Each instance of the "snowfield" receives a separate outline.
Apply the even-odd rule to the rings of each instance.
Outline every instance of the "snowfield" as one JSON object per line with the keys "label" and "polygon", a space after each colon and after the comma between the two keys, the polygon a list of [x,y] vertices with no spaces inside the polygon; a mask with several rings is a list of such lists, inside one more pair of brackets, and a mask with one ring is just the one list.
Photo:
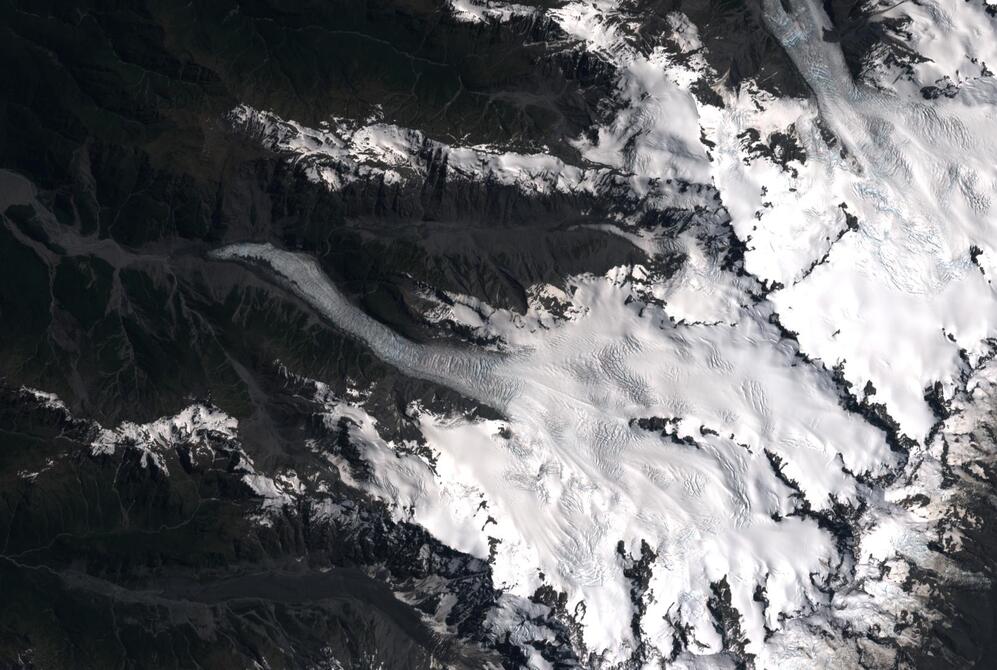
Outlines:
{"label": "snowfield", "polygon": [[[727,575],[738,611],[749,611],[757,587],[768,593],[769,609],[748,626],[760,641],[766,624],[777,628],[780,616],[806,614],[825,599],[818,588],[834,578],[835,542],[811,519],[784,518],[794,510],[797,491],[783,481],[788,477],[817,511],[834,502],[857,504],[861,487],[851,473],[880,477],[897,463],[881,433],[841,407],[831,377],[801,364],[763,311],[750,313],[734,326],[676,325],[662,310],[627,301],[629,286],[594,276],[578,286],[572,299],[586,315],[546,331],[512,330],[506,334],[513,352],[500,354],[444,349],[405,341],[348,304],[312,261],[270,246],[244,244],[224,248],[218,257],[261,261],[334,324],[367,342],[379,357],[410,375],[445,384],[503,412],[508,422],[423,421],[423,434],[440,455],[436,476],[427,468],[378,458],[397,472],[380,475],[392,479],[398,506],[415,508],[415,520],[458,549],[488,557],[488,538],[499,539],[494,568],[500,586],[525,599],[545,581],[572,595],[569,609],[584,601],[586,646],[610,653],[609,660],[624,660],[632,650],[630,586],[621,573],[617,545],[623,541],[627,552],[639,554],[642,541],[649,542],[658,556],[656,605],[646,616],[661,619],[677,603],[673,616],[692,627],[699,641],[721,647],[705,604],[712,584]],[[666,651],[675,632],[663,624],[651,640]]]}
{"label": "snowfield", "polygon": [[[698,102],[688,89],[701,60],[679,59],[660,46],[644,55],[623,40],[614,2],[567,3],[549,14],[568,33],[618,66],[624,110],[615,123],[576,143],[587,164],[578,168],[551,157],[431,144],[450,156],[451,178],[493,181],[535,193],[575,189],[596,193],[611,173],[654,207],[689,204],[652,186],[665,178],[706,184],[718,191],[735,235],[746,244],[742,276],[721,266],[693,235],[666,241],[651,231],[623,231],[650,253],[679,245],[687,262],[673,277],[637,265],[530,289],[567,305],[557,316],[537,302],[521,316],[454,295],[426,319],[459,323],[500,342],[496,351],[460,344],[415,344],[353,307],[310,258],[265,244],[230,244],[215,257],[256,264],[326,319],[403,373],[448,387],[498,411],[503,419],[483,421],[413,409],[437,462],[397,453],[359,402],[326,396],[329,422],[348,415],[363,430],[362,451],[377,477],[357,483],[455,549],[489,560],[503,599],[488,624],[544,664],[529,642],[547,639],[530,597],[544,584],[568,595],[566,609],[581,628],[583,650],[592,666],[669,659],[679,667],[723,666],[738,657],[768,668],[889,665],[904,644],[916,644],[926,596],[906,580],[913,565],[945,579],[973,580],[928,545],[953,509],[964,503],[958,489],[940,487],[943,460],[962,458],[959,443],[982,449],[973,422],[989,420],[997,329],[995,198],[997,191],[997,85],[991,75],[968,78],[959,96],[927,100],[919,88],[986,58],[997,64],[995,24],[980,3],[932,3],[893,7],[888,14],[910,13],[915,46],[931,58],[887,88],[885,66],[853,81],[838,44],[820,38],[830,23],[816,0],[764,0],[765,21],[813,91],[812,99],[779,99],[750,86],[721,93],[723,108]],[[428,138],[387,124],[336,122],[315,130],[242,106],[232,116],[331,188],[376,173],[389,183],[421,173]],[[747,130],[795,137],[805,158],[784,163],[750,153],[743,140]],[[526,9],[462,1],[453,7],[466,21],[501,21]],[[686,52],[700,48],[694,25],[677,13],[669,20]],[[689,641],[686,652],[671,654],[679,637]],[[646,580],[634,578],[635,563],[647,566]],[[733,629],[718,611],[733,611]]]}

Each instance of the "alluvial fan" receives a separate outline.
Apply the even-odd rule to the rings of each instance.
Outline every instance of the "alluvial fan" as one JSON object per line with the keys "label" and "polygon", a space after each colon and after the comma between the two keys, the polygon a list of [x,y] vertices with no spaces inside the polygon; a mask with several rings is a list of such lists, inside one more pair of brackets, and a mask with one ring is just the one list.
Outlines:
{"label": "alluvial fan", "polygon": [[991,0],[666,2],[299,1],[84,4],[0,2],[4,129],[0,142],[0,593],[0,667],[403,668],[989,668],[997,634],[995,486],[997,479],[997,77],[997,7]]}

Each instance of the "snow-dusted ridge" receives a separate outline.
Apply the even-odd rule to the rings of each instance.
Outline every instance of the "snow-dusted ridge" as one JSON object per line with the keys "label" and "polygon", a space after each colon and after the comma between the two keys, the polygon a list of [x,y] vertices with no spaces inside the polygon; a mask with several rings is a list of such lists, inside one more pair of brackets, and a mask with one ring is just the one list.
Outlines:
{"label": "snow-dusted ridge", "polygon": [[481,2],[474,0],[451,0],[450,4],[453,15],[459,20],[471,23],[486,23],[490,21],[502,22],[510,20],[513,16],[526,16],[537,13],[536,9],[529,6],[493,0],[485,0]]}
{"label": "snow-dusted ridge", "polygon": [[[294,471],[267,473],[259,472],[253,460],[244,450],[240,440],[238,420],[215,406],[200,402],[192,403],[173,414],[145,423],[125,421],[109,428],[92,421],[80,421],[74,418],[66,405],[54,394],[26,387],[19,390],[46,408],[60,414],[68,421],[76,421],[84,427],[82,434],[88,435],[90,456],[97,458],[116,455],[133,458],[138,467],[158,477],[169,477],[172,469],[183,467],[225,467],[259,499],[259,508],[254,518],[261,524],[269,525],[271,516],[294,502],[304,490]],[[42,473],[24,473],[23,478],[34,479]],[[219,455],[225,456],[220,462],[216,462]],[[181,454],[187,466],[181,465]]]}
{"label": "snow-dusted ridge", "polygon": [[560,159],[544,154],[527,154],[505,151],[486,146],[461,147],[447,145],[428,138],[421,132],[371,120],[361,124],[345,119],[333,119],[318,128],[310,128],[268,112],[241,105],[229,112],[230,123],[275,151],[286,153],[292,160],[302,165],[310,178],[336,191],[361,179],[378,178],[390,185],[409,179],[425,176],[434,164],[445,163],[448,177],[517,187],[529,193],[595,193],[604,182],[612,180],[612,170],[602,167],[582,168],[566,164]]}
{"label": "snow-dusted ridge", "polygon": [[126,421],[111,429],[101,428],[90,446],[93,455],[109,454],[121,449],[132,449],[139,452],[141,467],[154,467],[165,474],[169,473],[162,453],[181,444],[189,445],[196,450],[210,450],[211,441],[235,439],[238,422],[217,408],[201,404],[192,404],[173,416],[163,417],[143,425]]}

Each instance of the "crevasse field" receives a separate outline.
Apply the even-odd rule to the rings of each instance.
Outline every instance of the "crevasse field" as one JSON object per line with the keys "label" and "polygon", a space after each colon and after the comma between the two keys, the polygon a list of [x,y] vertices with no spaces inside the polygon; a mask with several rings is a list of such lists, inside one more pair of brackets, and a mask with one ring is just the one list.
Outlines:
{"label": "crevasse field", "polygon": [[[761,667],[847,666],[880,653],[884,664],[897,652],[844,644],[842,630],[887,632],[923,606],[924,595],[904,588],[909,571],[920,566],[968,580],[927,545],[947,532],[936,527],[954,494],[940,490],[939,450],[958,449],[962,423],[988,403],[995,372],[990,362],[997,328],[994,203],[997,186],[997,85],[992,77],[967,82],[964,96],[929,105],[912,85],[853,80],[837,43],[820,38],[828,22],[820,3],[765,1],[764,19],[806,81],[813,99],[774,98],[749,87],[724,95],[724,107],[697,105],[687,89],[698,46],[696,29],[676,13],[671,20],[691,57],[680,62],[657,50],[646,58],[631,51],[600,3],[568,4],[551,13],[564,29],[619,64],[628,105],[613,124],[577,141],[586,163],[575,167],[547,156],[498,153],[488,147],[434,146],[447,156],[447,169],[466,179],[508,183],[531,192],[597,190],[622,182],[643,208],[695,207],[701,214],[678,240],[631,228],[627,219],[607,223],[654,255],[679,248],[686,262],[670,277],[639,264],[572,278],[565,286],[535,286],[529,312],[520,316],[453,293],[430,317],[465,324],[495,345],[417,343],[399,336],[349,303],[309,257],[263,244],[234,244],[217,251],[218,258],[251,262],[385,362],[412,376],[441,384],[500,412],[502,419],[472,421],[413,408],[437,462],[396,454],[361,405],[326,396],[329,422],[347,415],[363,427],[363,450],[376,475],[363,486],[448,545],[490,561],[503,596],[488,625],[524,646],[547,635],[527,597],[545,583],[565,593],[586,649],[607,664],[625,661],[642,639],[660,658],[669,656],[678,629],[696,645],[675,664],[692,666],[730,643],[715,623],[718,588],[739,615],[743,649]],[[334,190],[364,171],[400,181],[421,170],[426,138],[391,125],[339,122],[314,129],[242,106],[232,113]],[[947,74],[953,43],[970,46],[979,59],[997,63],[997,37],[978,4],[901,5],[884,11],[910,13],[912,45],[929,59],[920,68]],[[764,158],[748,160],[738,135],[749,127],[768,132],[794,126],[807,158],[788,169]],[[703,233],[726,218],[745,245],[743,272],[723,268],[702,244]],[[512,5],[460,3],[465,21],[525,11]],[[932,390],[961,410],[940,422],[929,403]],[[673,182],[710,185],[701,198],[674,189]],[[639,559],[648,575],[636,592],[628,566]],[[635,125],[644,131],[626,146]],[[715,189],[725,207],[709,202]],[[530,663],[545,665],[535,649]]]}

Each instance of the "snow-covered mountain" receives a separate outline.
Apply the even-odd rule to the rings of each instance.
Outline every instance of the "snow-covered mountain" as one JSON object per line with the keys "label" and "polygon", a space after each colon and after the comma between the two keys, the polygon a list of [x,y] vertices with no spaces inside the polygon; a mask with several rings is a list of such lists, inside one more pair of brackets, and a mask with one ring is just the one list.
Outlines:
{"label": "snow-covered mountain", "polygon": [[[373,585],[354,598],[370,600],[429,655],[407,657],[418,667],[607,668],[985,667],[995,616],[992,575],[997,329],[997,78],[997,7],[988,0],[836,3],[811,0],[760,0],[733,7],[711,2],[564,2],[529,5],[459,0],[433,10],[462,59],[430,40],[412,52],[403,26],[371,40],[415,72],[410,92],[393,91],[395,71],[336,90],[327,108],[303,88],[285,105],[260,92],[218,100],[200,162],[225,145],[215,217],[229,222],[182,242],[132,243],[61,221],[57,199],[11,172],[6,206],[32,209],[31,226],[10,224],[11,238],[55,269],[66,255],[96,258],[82,276],[108,295],[102,315],[119,313],[135,367],[169,349],[180,367],[205,371],[173,383],[190,397],[136,401],[145,412],[102,416],[85,354],[61,354],[82,371],[67,377],[11,374],[10,417],[43,416],[69,436],[82,458],[167,491],[194,483],[203,502],[168,503],[180,510],[220,499],[239,508],[239,528],[264,548],[236,551],[222,562],[299,561],[317,572],[354,569]],[[405,667],[383,623],[364,624],[371,641],[363,655],[347,643],[300,642],[312,667]],[[303,666],[304,652],[287,651],[300,634],[286,631],[270,649],[231,653],[265,667]],[[16,471],[19,487],[55,486],[75,465],[57,455]],[[47,331],[61,350],[78,352],[83,331],[64,325]],[[506,77],[492,47],[516,73],[521,51],[545,83]],[[299,25],[291,13],[292,31],[368,35],[348,27]],[[436,70],[458,67],[455,89]],[[416,20],[378,14],[379,26]],[[27,541],[10,565],[38,550]],[[181,522],[166,514],[154,534]],[[171,318],[161,331],[156,304]]]}

